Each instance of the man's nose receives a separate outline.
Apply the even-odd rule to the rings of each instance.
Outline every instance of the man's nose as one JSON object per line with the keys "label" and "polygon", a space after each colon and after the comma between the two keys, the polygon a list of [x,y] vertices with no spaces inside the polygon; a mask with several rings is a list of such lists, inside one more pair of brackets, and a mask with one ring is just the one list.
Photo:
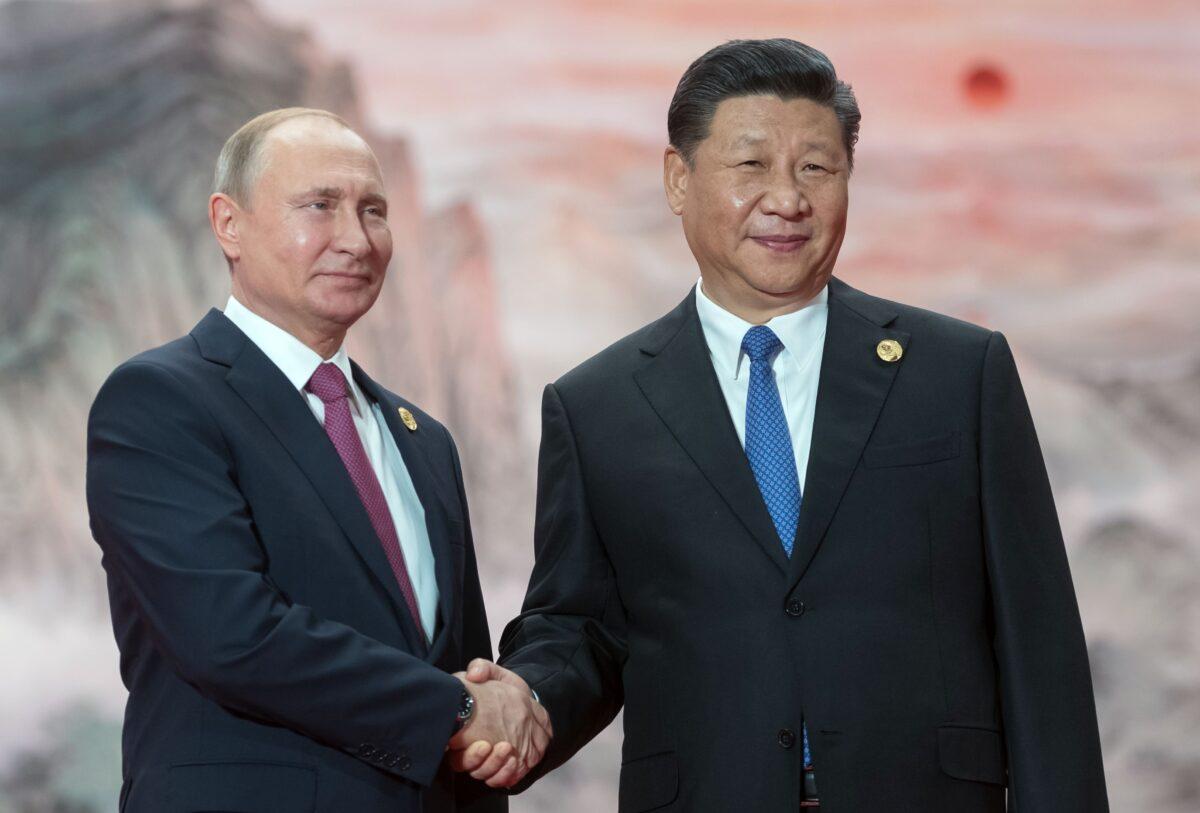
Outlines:
{"label": "man's nose", "polygon": [[793,220],[810,213],[810,205],[802,187],[794,173],[782,169],[771,174],[766,191],[761,200],[762,213],[775,215],[789,220]]}
{"label": "man's nose", "polygon": [[338,211],[335,222],[335,230],[333,246],[337,251],[347,253],[358,259],[365,257],[371,250],[371,244],[358,211],[353,206],[341,206]]}

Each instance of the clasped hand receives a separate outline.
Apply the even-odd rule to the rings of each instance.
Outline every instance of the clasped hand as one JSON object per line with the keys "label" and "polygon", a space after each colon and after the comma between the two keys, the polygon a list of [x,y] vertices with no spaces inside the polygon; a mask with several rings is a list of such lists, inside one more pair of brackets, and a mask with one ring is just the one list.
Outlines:
{"label": "clasped hand", "polygon": [[450,764],[457,771],[464,771],[493,788],[510,787],[520,781],[542,758],[553,734],[548,714],[534,698],[530,688],[522,678],[511,671],[483,659],[474,659],[466,672],[455,673],[474,698],[474,710],[468,722],[449,742]]}

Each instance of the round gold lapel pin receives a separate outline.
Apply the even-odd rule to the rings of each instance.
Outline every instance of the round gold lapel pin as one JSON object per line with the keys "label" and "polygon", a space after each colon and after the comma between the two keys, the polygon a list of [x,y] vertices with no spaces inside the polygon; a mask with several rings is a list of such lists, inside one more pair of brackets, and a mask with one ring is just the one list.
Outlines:
{"label": "round gold lapel pin", "polygon": [[407,408],[399,407],[398,412],[402,422],[409,431],[412,432],[416,431],[418,425],[413,415]]}
{"label": "round gold lapel pin", "polygon": [[890,363],[900,360],[903,354],[903,348],[898,342],[892,339],[886,339],[879,342],[876,349],[878,357],[886,362]]}

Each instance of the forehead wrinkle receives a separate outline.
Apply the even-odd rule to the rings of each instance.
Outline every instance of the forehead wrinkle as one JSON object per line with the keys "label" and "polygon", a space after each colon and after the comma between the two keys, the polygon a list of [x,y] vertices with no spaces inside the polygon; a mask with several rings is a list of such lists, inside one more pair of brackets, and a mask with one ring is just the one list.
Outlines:
{"label": "forehead wrinkle", "polygon": [[[761,141],[768,141],[794,144],[793,139],[805,139],[797,146],[819,149],[830,149],[834,142],[841,144],[841,124],[836,119],[836,113],[829,107],[805,98],[783,99],[767,93],[725,99],[719,104],[710,123],[710,134],[725,129],[727,134],[726,147],[737,147],[756,144]],[[823,137],[832,117],[836,134],[831,133],[829,140]]]}
{"label": "forehead wrinkle", "polygon": [[817,141],[809,140],[801,143],[800,146],[807,150],[814,150],[826,152],[832,151],[834,147],[829,142],[823,141]]}
{"label": "forehead wrinkle", "polygon": [[[314,141],[288,139],[276,144],[273,158],[280,158],[279,148],[289,152],[307,148],[313,152],[307,156],[301,156],[301,167],[292,167],[298,171],[299,178],[288,173],[270,172],[272,161],[264,163],[260,177],[275,176],[273,183],[293,200],[308,196],[324,197],[341,200],[352,194],[354,189],[361,188],[360,198],[386,202],[384,195],[385,186],[380,166],[374,154],[365,143],[360,141],[365,150],[347,156],[346,149],[351,145]],[[297,159],[294,153],[287,157],[293,165]],[[304,183],[308,181],[304,188],[297,190],[297,184]],[[347,171],[350,177],[341,179]],[[296,192],[286,192],[289,186]],[[365,169],[367,174],[359,175]]]}
{"label": "forehead wrinkle", "polygon": [[[735,150],[740,148],[761,146],[771,141],[770,137],[761,133],[751,133],[737,136],[729,142],[728,147]],[[805,139],[795,144],[803,151],[812,151],[831,152],[835,150],[832,144],[824,140]]]}
{"label": "forehead wrinkle", "polygon": [[755,146],[767,141],[767,136],[759,132],[743,133],[733,140],[732,145],[734,148],[745,146]]}

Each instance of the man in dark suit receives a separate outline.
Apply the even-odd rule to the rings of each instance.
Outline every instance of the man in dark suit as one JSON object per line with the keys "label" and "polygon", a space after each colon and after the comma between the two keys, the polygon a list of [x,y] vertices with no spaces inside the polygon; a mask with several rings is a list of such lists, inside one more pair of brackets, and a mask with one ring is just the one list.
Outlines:
{"label": "man in dark suit", "polygon": [[1028,813],[1096,813],[1107,803],[1087,653],[1056,513],[1036,435],[1007,342],[1000,333],[860,292],[832,275],[846,225],[847,187],[860,117],[854,97],[822,53],[792,40],[728,42],[698,59],[683,76],[670,107],[664,177],[667,196],[700,267],[701,282],[676,309],[566,374],[545,390],[536,523],[536,561],[522,614],[504,631],[500,666],[473,662],[468,678],[533,687],[551,714],[556,738],[531,780],[565,761],[624,709],[624,742],[619,794],[620,811],[779,811],[818,808],[836,813],[888,811],[1004,811]]}
{"label": "man in dark suit", "polygon": [[347,357],[342,345],[347,330],[377,298],[392,251],[383,181],[372,150],[339,118],[321,110],[287,109],[258,116],[233,135],[221,151],[210,209],[212,227],[231,268],[232,294],[223,314],[213,309],[188,335],[131,359],[112,374],[96,398],[89,418],[87,492],[93,532],[103,551],[123,679],[130,692],[124,725],[122,811],[500,811],[507,803],[483,785],[450,771],[472,741],[502,763],[534,764],[547,743],[546,718],[529,694],[502,683],[469,686],[456,672],[472,658],[491,654],[457,450],[444,426],[377,383]]}

